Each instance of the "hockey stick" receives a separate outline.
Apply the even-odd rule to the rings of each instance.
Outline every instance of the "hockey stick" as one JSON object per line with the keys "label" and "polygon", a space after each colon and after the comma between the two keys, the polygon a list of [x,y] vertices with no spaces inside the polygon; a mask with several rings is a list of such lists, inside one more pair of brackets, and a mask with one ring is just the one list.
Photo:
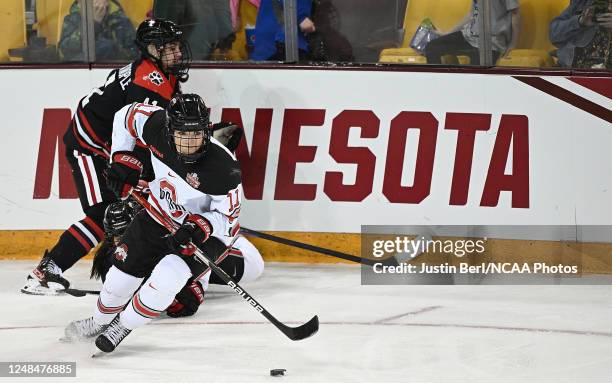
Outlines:
{"label": "hockey stick", "polygon": [[381,261],[364,258],[312,245],[288,239],[250,229],[245,227],[241,227],[241,232],[245,234],[275,242],[298,248],[346,260],[362,264],[373,265],[377,263],[382,263],[383,265],[394,266],[400,265],[398,259],[394,257],[391,257]]}
{"label": "hockey stick", "polygon": [[[297,327],[290,327],[282,323],[271,314],[262,306],[243,288],[230,277],[223,269],[219,267],[205,254],[194,245],[190,243],[195,249],[194,255],[200,260],[210,267],[212,271],[248,303],[265,317],[291,340],[299,340],[304,339],[313,335],[318,331],[319,326],[318,315],[311,318],[308,322]],[[137,192],[133,192],[132,197],[152,215],[156,218],[156,220],[164,225],[169,232],[174,233],[176,229],[169,217],[156,209],[145,199]]]}
{"label": "hockey stick", "polygon": [[88,295],[99,295],[101,291],[97,290],[88,290],[78,289],[68,288],[64,290],[66,294],[77,297],[82,297]]}
{"label": "hockey stick", "polygon": [[[100,290],[86,290],[82,289],[69,288],[61,291],[67,294],[76,297],[83,297],[87,295],[100,295]],[[220,256],[218,258],[215,262],[218,266],[229,254],[231,244],[226,251]],[[207,273],[210,268],[207,266],[203,273],[203,274]],[[232,244],[233,246],[233,241]]]}

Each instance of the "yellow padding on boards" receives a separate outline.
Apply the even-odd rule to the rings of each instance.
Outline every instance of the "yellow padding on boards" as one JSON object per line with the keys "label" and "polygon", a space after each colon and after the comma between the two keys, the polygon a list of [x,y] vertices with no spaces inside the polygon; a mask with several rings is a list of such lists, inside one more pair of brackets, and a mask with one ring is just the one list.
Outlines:
{"label": "yellow padding on boards", "polygon": [[[55,245],[62,231],[27,230],[20,231],[0,231],[0,259],[40,259],[45,250]],[[266,261],[294,262],[307,263],[349,263],[348,261],[304,250],[257,238],[248,237],[259,250]],[[279,232],[267,232],[273,235],[350,254],[360,254],[360,234],[319,233]]]}
{"label": "yellow padding on boards", "polygon": [[[570,260],[581,264],[583,274],[612,274],[612,243],[584,243],[548,241],[487,239],[487,252],[477,259],[471,259],[469,263],[480,262],[544,262],[554,264]],[[45,249],[52,248],[63,231],[23,230],[25,231],[0,231],[0,260],[40,259]],[[294,232],[265,232],[276,236],[357,256],[361,256],[361,235],[352,233],[316,233]],[[258,238],[248,237],[262,254],[265,261],[309,263],[353,263],[341,259]]]}

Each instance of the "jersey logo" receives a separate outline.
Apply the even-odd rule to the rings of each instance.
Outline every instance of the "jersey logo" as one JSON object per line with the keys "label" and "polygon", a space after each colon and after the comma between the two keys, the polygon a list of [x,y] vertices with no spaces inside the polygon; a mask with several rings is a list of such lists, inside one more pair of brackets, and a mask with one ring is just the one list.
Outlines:
{"label": "jersey logo", "polygon": [[160,182],[160,200],[166,200],[172,217],[178,219],[186,213],[186,209],[181,205],[177,203],[176,191],[175,186],[165,179]]}
{"label": "jersey logo", "polygon": [[200,185],[199,179],[197,174],[195,172],[193,173],[189,173],[186,175],[186,179],[187,183],[193,187],[193,188],[197,189]]}
{"label": "jersey logo", "polygon": [[154,84],[158,86],[161,86],[164,82],[164,80],[160,73],[156,71],[154,71],[143,77],[143,80],[149,80]]}
{"label": "jersey logo", "polygon": [[123,244],[120,244],[116,249],[114,253],[114,256],[116,260],[124,262],[128,255],[128,249],[127,245]]}

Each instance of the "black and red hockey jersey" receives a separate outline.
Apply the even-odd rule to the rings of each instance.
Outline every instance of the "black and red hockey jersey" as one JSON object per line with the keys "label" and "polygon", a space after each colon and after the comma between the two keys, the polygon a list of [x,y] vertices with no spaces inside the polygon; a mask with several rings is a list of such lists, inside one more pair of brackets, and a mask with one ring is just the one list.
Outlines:
{"label": "black and red hockey jersey", "polygon": [[113,121],[115,113],[125,106],[134,102],[138,102],[166,107],[173,96],[181,91],[179,83],[174,75],[167,76],[150,59],[140,59],[121,68],[111,71],[104,85],[98,88],[94,88],[89,94],[80,100],[74,116],[64,138],[64,142],[68,151],[76,150],[82,153],[99,155],[109,159]]}

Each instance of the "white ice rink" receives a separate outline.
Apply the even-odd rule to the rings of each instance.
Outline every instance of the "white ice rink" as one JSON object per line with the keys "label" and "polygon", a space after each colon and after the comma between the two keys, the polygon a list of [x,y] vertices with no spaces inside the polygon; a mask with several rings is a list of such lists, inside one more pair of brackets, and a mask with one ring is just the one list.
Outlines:
{"label": "white ice rink", "polygon": [[[77,361],[77,378],[0,378],[0,382],[157,382],[168,383],[191,382],[352,382],[433,382],[448,383],[535,382],[539,383],[612,382],[612,286],[361,286],[359,267],[339,266],[268,264],[261,280],[244,286],[281,321],[299,323],[318,313],[321,322],[319,331],[314,337],[293,343],[226,287],[214,286],[196,316],[186,319],[161,319],[132,332],[113,354],[94,359],[90,357],[95,348],[92,343],[65,344],[58,341],[69,321],[91,315],[97,297],[42,297],[21,295],[18,290],[34,261],[1,261],[0,266],[0,361]],[[81,262],[66,274],[76,288],[99,288],[98,284],[87,279],[90,262]],[[285,377],[269,377],[271,368],[288,369]]]}

